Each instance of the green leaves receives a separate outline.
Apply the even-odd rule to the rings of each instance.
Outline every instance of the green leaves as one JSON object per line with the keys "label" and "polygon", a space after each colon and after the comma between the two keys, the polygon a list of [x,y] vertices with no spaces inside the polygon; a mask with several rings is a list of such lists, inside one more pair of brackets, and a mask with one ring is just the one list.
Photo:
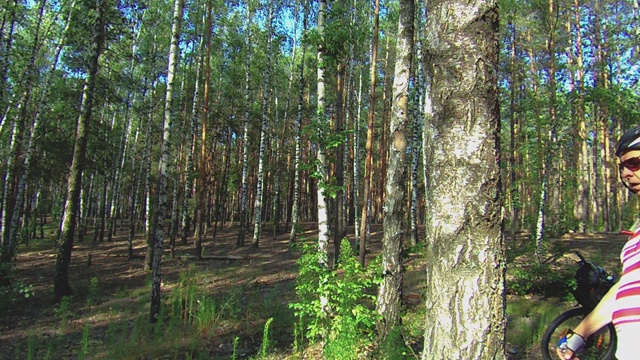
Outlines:
{"label": "green leaves", "polygon": [[375,324],[378,318],[374,305],[376,297],[372,289],[379,281],[373,273],[366,272],[354,256],[349,242],[344,239],[341,244],[341,255],[336,271],[330,270],[320,264],[317,251],[312,244],[303,244],[303,252],[298,261],[300,268],[300,275],[297,280],[296,291],[300,301],[296,303],[291,303],[290,307],[296,310],[295,314],[306,325],[306,338],[312,341],[323,339],[325,343],[324,354],[327,359],[355,359],[357,350],[371,342]]}

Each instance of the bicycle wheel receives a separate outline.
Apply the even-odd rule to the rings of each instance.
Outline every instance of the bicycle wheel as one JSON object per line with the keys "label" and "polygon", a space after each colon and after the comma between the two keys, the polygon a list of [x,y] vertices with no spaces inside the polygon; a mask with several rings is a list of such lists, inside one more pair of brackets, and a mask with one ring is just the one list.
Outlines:
{"label": "bicycle wheel", "polygon": [[[565,312],[560,315],[551,322],[547,328],[541,340],[541,348],[543,359],[548,360],[557,360],[556,350],[558,341],[571,329],[575,328],[579,323],[589,312],[583,308],[576,308]],[[615,359],[616,343],[617,339],[615,330],[612,324],[609,324],[588,338],[585,346],[577,356],[582,360],[611,360]]]}

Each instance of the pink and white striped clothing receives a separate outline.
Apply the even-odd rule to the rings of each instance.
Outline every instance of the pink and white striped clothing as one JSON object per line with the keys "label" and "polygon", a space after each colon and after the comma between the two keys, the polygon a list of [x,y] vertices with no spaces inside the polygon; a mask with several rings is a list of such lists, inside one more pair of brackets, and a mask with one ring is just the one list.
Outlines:
{"label": "pink and white striped clothing", "polygon": [[620,258],[622,263],[622,274],[620,278],[618,290],[616,294],[615,307],[612,316],[612,321],[615,327],[618,338],[616,356],[618,360],[636,359],[640,358],[638,345],[637,342],[640,335],[640,229],[637,229],[624,246],[621,252]]}

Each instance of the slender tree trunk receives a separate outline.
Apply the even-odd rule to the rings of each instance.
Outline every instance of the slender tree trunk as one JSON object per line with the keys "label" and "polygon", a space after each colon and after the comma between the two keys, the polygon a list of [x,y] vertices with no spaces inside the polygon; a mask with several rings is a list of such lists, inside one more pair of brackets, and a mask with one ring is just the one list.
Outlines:
{"label": "slender tree trunk", "polygon": [[[295,75],[295,65],[297,50],[296,38],[298,29],[299,9],[297,4],[294,11],[293,47],[291,57],[291,71],[288,82],[283,119],[283,128],[281,141],[283,145],[287,135],[286,127],[287,129],[289,109],[291,101],[291,92]],[[280,172],[279,167],[283,166],[282,161],[278,161],[278,166],[275,170],[275,177],[274,181],[275,191],[274,198],[273,237],[276,238],[280,231],[281,198]],[[276,150],[276,157],[280,157],[280,149],[285,148],[278,143],[278,147]],[[275,128],[279,128],[277,124]],[[287,164],[287,171],[288,169],[288,163]]]}
{"label": "slender tree trunk", "polygon": [[[20,111],[17,115],[17,123],[14,127],[13,131],[9,158],[7,164],[7,169],[4,186],[3,204],[2,208],[4,213],[0,212],[0,219],[4,216],[4,220],[0,225],[2,229],[2,249],[0,257],[0,263],[7,263],[14,257],[17,246],[17,231],[18,221],[24,198],[24,188],[26,184],[25,174],[28,170],[32,151],[33,138],[31,137],[27,146],[24,145],[25,135],[29,115],[28,110],[36,74],[36,61],[40,48],[40,30],[46,1],[41,0],[39,4],[38,17],[29,60],[23,80],[24,88],[20,103]],[[34,128],[32,121],[28,128]],[[30,136],[34,135],[32,130]]]}
{"label": "slender tree trunk", "polygon": [[239,224],[240,226],[236,246],[244,246],[245,242],[245,232],[247,227],[248,215],[247,211],[248,193],[248,164],[249,140],[249,122],[250,100],[250,82],[251,48],[252,44],[251,33],[251,25],[252,15],[250,1],[247,1],[246,31],[247,33],[246,50],[247,52],[245,61],[245,91],[243,139],[242,172],[240,202],[240,209],[239,213],[240,219]]}
{"label": "slender tree trunk", "polygon": [[[298,101],[296,118],[293,131],[294,135],[295,150],[294,161],[294,184],[291,223],[291,229],[289,239],[289,243],[292,244],[296,241],[296,228],[299,220],[300,196],[300,172],[301,150],[301,138],[300,134],[303,108],[304,102],[304,60],[306,53],[306,46],[301,46],[301,59],[298,68],[299,75],[298,94]],[[303,34],[307,29],[308,6],[303,4],[304,8],[303,23]]]}
{"label": "slender tree trunk", "polygon": [[[334,204],[335,204],[333,213],[334,228],[333,239],[334,239],[333,260],[334,268],[338,261],[340,253],[340,247],[342,239],[346,237],[346,229],[344,219],[344,213],[343,202],[345,197],[345,193],[342,189],[345,185],[344,168],[344,151],[346,144],[342,141],[337,147],[335,152],[336,157],[334,178],[338,187],[335,192]],[[335,132],[338,136],[342,134],[344,121],[343,100],[344,94],[346,65],[343,60],[338,63],[337,74],[336,115],[335,118]]]}
{"label": "slender tree trunk", "polygon": [[543,167],[541,173],[542,178],[541,193],[539,198],[538,211],[538,216],[536,236],[536,255],[539,261],[541,261],[542,242],[544,238],[545,225],[546,219],[547,196],[549,189],[549,175],[551,163],[552,146],[555,142],[556,124],[556,110],[555,106],[556,84],[555,34],[556,6],[553,0],[549,0],[549,8],[548,21],[549,27],[548,54],[550,59],[549,70],[549,135],[546,149],[543,153]]}
{"label": "slender tree trunk", "polygon": [[203,111],[201,131],[201,146],[199,168],[199,186],[197,194],[198,199],[197,216],[197,224],[195,237],[194,250],[196,259],[200,259],[202,255],[202,241],[205,236],[205,214],[206,208],[205,203],[207,195],[207,173],[206,169],[208,152],[207,149],[207,130],[209,119],[210,99],[209,101],[210,94],[211,68],[210,64],[211,52],[212,10],[212,0],[208,0],[207,3],[205,46],[206,47],[204,64],[205,75],[203,97]]}
{"label": "slender tree trunk", "polygon": [[96,24],[94,32],[93,51],[91,58],[89,70],[83,91],[83,95],[80,110],[80,115],[77,125],[73,157],[68,179],[67,192],[64,209],[64,213],[56,262],[54,278],[54,296],[56,301],[60,301],[63,297],[73,294],[69,281],[69,269],[76,227],[80,192],[82,185],[82,178],[85,162],[89,128],[92,116],[94,93],[99,65],[99,58],[104,48],[106,16],[109,5],[108,0],[101,0],[98,4],[98,11]]}
{"label": "slender tree trunk", "polygon": [[[108,241],[112,241],[112,238],[115,233],[116,219],[119,205],[121,174],[124,169],[125,159],[125,155],[127,152],[129,146],[132,122],[130,115],[130,107],[129,103],[132,98],[128,95],[126,100],[124,117],[126,124],[125,129],[121,137],[118,156],[117,165],[113,179],[114,188],[113,191],[113,195],[110,204],[108,231],[107,236]],[[136,51],[136,45],[134,41],[132,48],[132,57],[135,57]],[[133,73],[134,62],[132,60],[129,73]]]}
{"label": "slender tree trunk", "polygon": [[[198,55],[196,62],[196,71],[192,106],[191,121],[187,137],[189,139],[187,153],[187,161],[185,167],[185,172],[186,174],[184,186],[184,193],[182,206],[181,227],[181,241],[182,245],[186,245],[190,227],[191,220],[189,212],[189,204],[192,197],[193,189],[193,179],[191,175],[193,169],[195,146],[195,139],[198,121],[200,98],[200,83],[201,57]],[[199,49],[203,49],[204,45],[204,37],[201,37]]]}
{"label": "slender tree trunk", "polygon": [[271,52],[273,13],[273,3],[269,2],[267,29],[267,33],[266,64],[263,87],[262,109],[260,138],[256,195],[254,205],[254,220],[253,247],[259,247],[259,242],[261,234],[262,220],[263,194],[264,188],[264,166],[267,141],[267,126],[268,110],[271,93],[271,85],[270,81],[271,67]]}
{"label": "slender tree trunk", "polygon": [[317,68],[317,129],[317,136],[319,140],[317,145],[317,164],[318,180],[316,189],[317,195],[318,241],[318,250],[319,260],[322,265],[328,267],[329,251],[329,233],[328,204],[325,192],[324,187],[328,185],[327,176],[327,161],[324,146],[324,135],[326,123],[325,102],[325,81],[324,76],[325,72],[324,51],[325,53],[324,42],[324,31],[326,11],[326,0],[320,0],[318,7],[318,15],[317,28],[321,39],[318,45],[317,58],[318,63]]}
{"label": "slender tree trunk", "polygon": [[574,214],[578,222],[578,232],[585,233],[589,215],[589,206],[590,190],[587,185],[589,184],[589,161],[585,112],[584,104],[583,69],[583,57],[581,32],[581,19],[579,5],[579,0],[574,0],[574,26],[578,28],[571,32],[576,35],[575,44],[576,49],[575,82],[575,89],[577,96],[575,107],[577,114],[577,122],[574,126],[574,131],[575,145],[574,152],[577,156],[576,187],[576,196]]}
{"label": "slender tree trunk", "polygon": [[[361,246],[361,230],[360,226],[361,222],[360,217],[361,211],[358,205],[360,197],[360,162],[361,158],[360,143],[360,130],[362,103],[362,71],[360,68],[359,76],[357,98],[357,110],[353,120],[354,122],[353,127],[354,131],[353,142],[353,152],[354,156],[353,171],[353,182],[354,224],[355,242]],[[360,262],[362,262],[363,258],[359,258]]]}
{"label": "slender tree trunk", "polygon": [[182,0],[175,0],[173,15],[171,39],[167,72],[167,82],[164,114],[163,137],[161,148],[158,179],[156,192],[158,199],[158,206],[156,209],[156,218],[157,223],[154,236],[154,249],[152,265],[152,284],[150,314],[150,323],[156,323],[160,312],[161,302],[161,278],[162,274],[161,270],[164,233],[164,225],[167,203],[167,192],[168,170],[171,165],[171,131],[173,102],[173,89],[179,53],[179,42],[181,30],[181,24],[184,4]]}
{"label": "slender tree trunk", "polygon": [[90,206],[90,202],[91,196],[93,189],[93,185],[94,175],[92,172],[88,177],[88,184],[82,187],[80,198],[79,211],[79,218],[78,231],[79,241],[82,242],[87,233],[88,221]]}
{"label": "slender tree trunk", "polygon": [[431,220],[426,229],[427,248],[426,253],[427,268],[425,329],[422,359],[505,359],[504,347],[506,330],[505,291],[506,254],[502,233],[502,202],[500,188],[500,156],[499,147],[500,131],[498,77],[499,34],[497,1],[437,0],[430,2],[427,17],[425,47],[425,64],[429,64],[434,115],[426,127],[425,134],[429,162],[425,163],[429,180],[427,218]]}
{"label": "slender tree trunk", "polygon": [[412,246],[417,244],[419,240],[418,235],[419,214],[418,210],[419,190],[418,181],[419,161],[422,151],[422,139],[424,128],[424,93],[425,89],[424,85],[425,81],[424,76],[424,64],[422,54],[423,24],[424,10],[423,1],[418,0],[414,6],[416,27],[415,32],[415,45],[414,49],[416,69],[413,72],[414,82],[413,113],[413,136],[411,149],[412,153],[411,174],[411,217],[410,240]]}
{"label": "slender tree trunk", "polygon": [[364,185],[363,196],[363,203],[361,221],[359,255],[359,261],[363,267],[365,263],[366,245],[369,241],[367,229],[369,225],[369,210],[371,207],[371,174],[373,170],[373,134],[375,122],[376,89],[377,77],[377,63],[379,28],[379,17],[380,1],[376,0],[375,4],[371,60],[370,80],[369,101],[367,132],[367,136],[365,148],[365,164],[363,184]]}
{"label": "slender tree trunk", "polygon": [[[14,37],[15,26],[17,21],[17,11],[19,2],[18,0],[14,0],[9,11],[4,12],[2,22],[3,20],[0,36],[0,59],[0,111],[5,110],[0,113],[0,133],[10,110],[9,96],[11,93],[11,86],[8,80],[9,69],[11,61],[11,55]],[[8,31],[4,30],[8,27]]]}
{"label": "slender tree trunk", "polygon": [[384,229],[382,255],[382,268],[383,278],[379,288],[376,308],[381,317],[377,324],[378,337],[383,341],[388,337],[390,333],[400,322],[400,311],[403,280],[403,269],[402,252],[404,233],[404,198],[406,191],[406,166],[405,161],[407,146],[406,126],[409,112],[409,85],[413,45],[414,0],[401,0],[400,5],[395,69],[390,127],[389,165],[387,171],[386,196],[384,218]]}

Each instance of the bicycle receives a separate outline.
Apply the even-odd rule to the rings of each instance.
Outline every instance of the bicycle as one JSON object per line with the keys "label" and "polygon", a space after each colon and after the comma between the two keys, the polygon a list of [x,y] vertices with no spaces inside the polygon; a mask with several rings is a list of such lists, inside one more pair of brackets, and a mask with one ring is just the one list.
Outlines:
{"label": "bicycle", "polygon": [[[578,268],[575,273],[576,287],[570,291],[577,302],[578,306],[559,315],[549,324],[541,340],[541,352],[544,360],[557,360],[556,350],[558,341],[567,334],[568,330],[575,328],[584,317],[592,311],[615,282],[614,278],[599,266],[590,261],[586,260],[580,252],[576,251],[576,255],[579,257]],[[577,356],[582,360],[592,359],[597,360],[613,360],[616,350],[617,338],[614,325],[610,323],[586,339],[586,344]]]}

